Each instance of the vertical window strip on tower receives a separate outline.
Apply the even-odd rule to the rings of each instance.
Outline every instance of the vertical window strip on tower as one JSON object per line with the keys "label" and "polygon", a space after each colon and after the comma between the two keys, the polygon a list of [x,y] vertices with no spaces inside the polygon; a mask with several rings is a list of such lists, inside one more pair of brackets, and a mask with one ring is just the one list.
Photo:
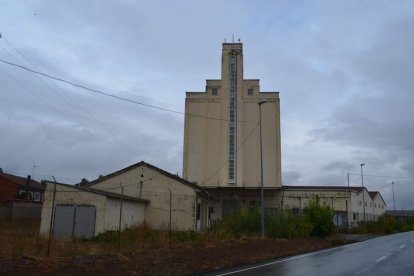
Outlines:
{"label": "vertical window strip on tower", "polygon": [[229,117],[230,115],[229,124],[229,180],[234,180],[235,175],[234,171],[235,167],[235,137],[236,129],[235,131],[236,124],[235,126],[236,116],[236,55],[231,53],[230,60],[230,94]]}

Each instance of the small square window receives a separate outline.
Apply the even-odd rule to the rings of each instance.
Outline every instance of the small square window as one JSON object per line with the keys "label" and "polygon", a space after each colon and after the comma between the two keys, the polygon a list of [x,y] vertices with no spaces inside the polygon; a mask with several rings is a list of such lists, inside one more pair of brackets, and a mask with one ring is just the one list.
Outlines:
{"label": "small square window", "polygon": [[253,95],[253,89],[251,88],[248,89],[248,94],[249,96]]}
{"label": "small square window", "polygon": [[212,91],[212,95],[217,95],[218,93],[218,89],[217,88],[213,88]]}

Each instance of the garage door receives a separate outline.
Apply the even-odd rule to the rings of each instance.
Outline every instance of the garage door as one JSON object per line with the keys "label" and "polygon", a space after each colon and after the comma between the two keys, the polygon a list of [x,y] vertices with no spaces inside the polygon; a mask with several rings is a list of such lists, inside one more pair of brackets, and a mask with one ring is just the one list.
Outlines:
{"label": "garage door", "polygon": [[53,233],[55,238],[60,238],[83,237],[89,238],[94,236],[95,228],[96,210],[95,206],[87,205],[57,205],[55,208],[55,213],[53,229]]}

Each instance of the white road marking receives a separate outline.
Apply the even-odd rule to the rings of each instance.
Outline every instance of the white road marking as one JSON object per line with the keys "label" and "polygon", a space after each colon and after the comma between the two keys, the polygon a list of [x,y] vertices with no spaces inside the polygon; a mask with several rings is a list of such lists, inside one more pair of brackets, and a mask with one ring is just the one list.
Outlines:
{"label": "white road marking", "polygon": [[382,256],[382,257],[376,260],[376,262],[379,262],[387,258],[386,256]]}
{"label": "white road marking", "polygon": [[406,245],[401,245],[400,248],[401,249],[405,248]]}
{"label": "white road marking", "polygon": [[318,251],[304,254],[288,258],[278,260],[267,263],[262,264],[241,269],[234,271],[227,272],[220,274],[215,275],[217,276],[221,276],[228,275],[255,269],[258,268],[268,266],[279,263],[293,260],[298,259],[309,256],[319,254],[323,252],[327,252],[335,250],[337,250],[340,248],[352,247],[366,243],[375,240],[386,238],[388,236],[381,236],[379,237],[378,237],[359,242],[349,244],[341,246]]}

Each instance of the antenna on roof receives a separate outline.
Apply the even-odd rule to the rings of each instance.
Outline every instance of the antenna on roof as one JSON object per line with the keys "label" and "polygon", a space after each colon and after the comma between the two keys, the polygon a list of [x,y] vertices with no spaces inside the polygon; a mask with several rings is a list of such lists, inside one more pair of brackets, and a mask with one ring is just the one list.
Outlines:
{"label": "antenna on roof", "polygon": [[33,179],[35,168],[37,168],[38,167],[33,160],[32,174],[31,176]]}
{"label": "antenna on roof", "polygon": [[238,42],[241,42],[241,38],[238,38]]}
{"label": "antenna on roof", "polygon": [[233,44],[234,42],[234,35],[233,33],[232,38]]}
{"label": "antenna on roof", "polygon": [[224,40],[225,44],[226,42],[226,37]]}

